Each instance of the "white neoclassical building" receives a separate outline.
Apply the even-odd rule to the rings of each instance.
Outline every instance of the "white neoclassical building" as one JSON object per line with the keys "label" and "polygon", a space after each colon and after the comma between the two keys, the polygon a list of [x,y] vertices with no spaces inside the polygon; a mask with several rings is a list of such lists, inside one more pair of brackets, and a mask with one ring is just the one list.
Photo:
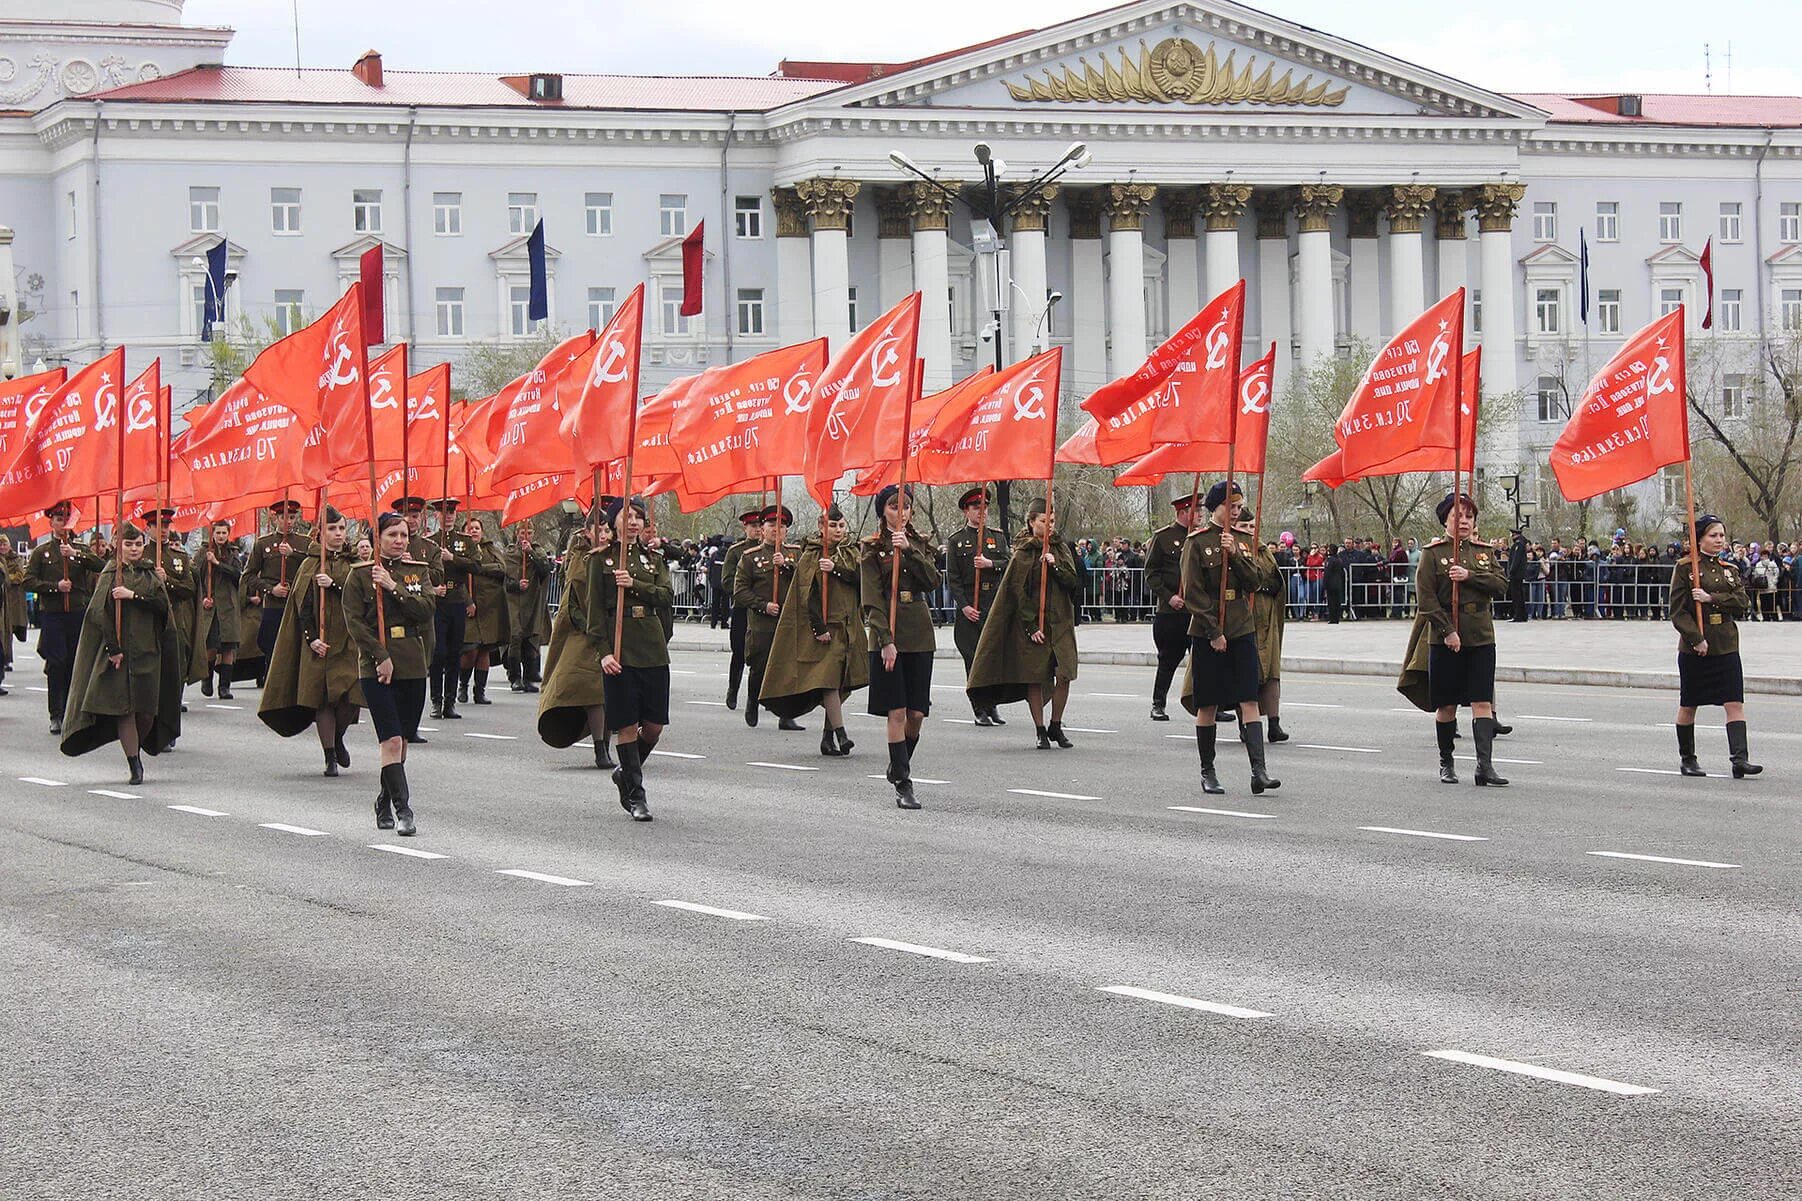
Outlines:
{"label": "white neoclassical building", "polygon": [[[1083,142],[1092,161],[1021,202],[1002,230],[1012,266],[997,337],[1006,357],[1044,341],[1067,347],[1066,389],[1078,396],[1130,367],[1212,293],[1243,276],[1249,284],[1246,354],[1274,340],[1284,374],[1359,340],[1377,342],[1436,297],[1467,285],[1489,392],[1525,391],[1515,437],[1494,449],[1495,465],[1532,469],[1564,420],[1562,393],[1634,328],[1682,301],[1700,319],[1700,249],[1713,237],[1717,339],[1802,323],[1802,97],[1499,94],[1227,0],[1135,0],[1077,20],[908,63],[792,62],[763,77],[586,76],[557,61],[519,77],[390,70],[375,53],[340,71],[222,65],[231,31],[181,25],[181,0],[0,0],[0,223],[11,228],[9,355],[83,361],[124,342],[137,365],[158,354],[182,401],[205,383],[198,344],[204,251],[228,241],[232,312],[283,320],[323,308],[354,277],[359,253],[379,239],[389,251],[389,336],[414,342],[416,363],[455,360],[476,342],[527,336],[525,235],[542,216],[549,242],[553,324],[598,325],[636,283],[649,289],[646,376],[651,383],[810,336],[844,337],[914,288],[929,297],[922,346],[930,387],[955,381],[995,355],[969,205],[903,172],[896,151],[954,189],[980,176],[971,149],[985,142],[1019,185]],[[707,304],[702,318],[680,317],[680,237],[705,219]],[[1588,324],[1580,320],[1579,230],[1591,256]],[[1720,402],[1730,417],[1747,381],[1725,375]]]}

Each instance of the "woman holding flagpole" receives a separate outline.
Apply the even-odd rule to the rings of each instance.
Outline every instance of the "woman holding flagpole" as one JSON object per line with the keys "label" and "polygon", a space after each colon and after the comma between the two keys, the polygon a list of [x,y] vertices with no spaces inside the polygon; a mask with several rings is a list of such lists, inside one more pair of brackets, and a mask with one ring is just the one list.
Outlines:
{"label": "woman holding flagpole", "polygon": [[610,498],[598,498],[588,513],[586,532],[573,535],[564,552],[564,589],[545,657],[543,688],[539,695],[538,729],[541,740],[558,750],[572,746],[586,733],[591,738],[595,768],[611,771],[618,766],[612,756],[605,714],[606,691],[599,643],[586,632],[589,600],[586,560],[592,552],[605,549],[613,539],[602,505]]}
{"label": "woman holding flagpole", "polygon": [[[1024,699],[1032,716],[1039,750],[1073,747],[1061,725],[1072,681],[1077,677],[1076,617],[1081,590],[1081,577],[1067,542],[1055,536],[1055,518],[1042,498],[1031,503],[1026,523],[1017,536],[992,610],[978,640],[966,689],[977,712]],[[1045,703],[1050,696],[1050,722],[1045,720]],[[1042,615],[1038,602],[1042,587],[1044,600]]]}
{"label": "woman holding flagpole", "polygon": [[469,597],[458,698],[479,706],[492,704],[485,695],[493,658],[501,653],[508,641],[508,614],[505,588],[508,574],[499,551],[486,537],[485,529],[479,516],[472,514],[465,519],[463,549],[458,553],[473,563],[468,578]]}
{"label": "woman holding flagpole", "polygon": [[610,546],[598,548],[586,556],[587,587],[582,632],[597,643],[604,680],[606,722],[616,737],[619,766],[613,773],[621,805],[636,822],[653,821],[644,785],[644,764],[669,722],[670,673],[668,643],[659,610],[674,599],[666,557],[651,551],[641,540],[646,524],[646,506],[642,498],[615,498],[607,508],[607,523],[625,536]]}
{"label": "woman holding flagpole", "polygon": [[869,685],[869,655],[860,609],[858,552],[849,540],[847,519],[837,504],[825,508],[820,536],[803,539],[793,576],[767,655],[767,666],[752,700],[789,722],[818,706],[825,712],[819,753],[830,758],[847,756],[854,745],[844,725],[843,702],[856,690]]}
{"label": "woman holding flagpole", "polygon": [[907,484],[889,484],[878,493],[875,506],[881,522],[878,532],[863,540],[860,562],[860,598],[871,647],[869,713],[886,718],[889,765],[886,779],[894,786],[896,806],[910,811],[920,808],[912,788],[911,763],[930,704],[933,658],[937,645],[929,601],[941,584],[935,548],[911,526],[913,490]]}
{"label": "woman holding flagpole", "polygon": [[339,511],[327,504],[321,515],[317,542],[293,571],[296,591],[287,606],[272,648],[267,680],[257,715],[281,737],[292,737],[311,726],[316,730],[324,758],[323,776],[334,777],[351,764],[345,737],[349,726],[356,723],[365,700],[360,685],[357,651],[346,629],[343,600],[345,587],[357,562],[348,545],[348,523]]}
{"label": "woman holding flagpole", "polygon": [[1695,723],[1699,707],[1718,705],[1724,707],[1732,773],[1735,780],[1759,774],[1763,767],[1750,762],[1737,620],[1750,611],[1746,586],[1737,569],[1719,559],[1729,543],[1723,520],[1712,514],[1704,514],[1695,519],[1691,532],[1695,554],[1675,564],[1668,593],[1667,614],[1679,634],[1678,660],[1680,687],[1676,726],[1682,776],[1705,777],[1696,752]]}
{"label": "woman holding flagpole", "polygon": [[377,558],[351,572],[343,590],[342,613],[348,635],[357,650],[360,684],[380,746],[381,786],[375,805],[377,829],[395,829],[400,836],[413,836],[416,830],[405,766],[408,739],[416,733],[425,702],[428,661],[426,631],[434,615],[431,578],[426,564],[405,558],[412,533],[404,516],[391,512],[380,515],[377,530]]}

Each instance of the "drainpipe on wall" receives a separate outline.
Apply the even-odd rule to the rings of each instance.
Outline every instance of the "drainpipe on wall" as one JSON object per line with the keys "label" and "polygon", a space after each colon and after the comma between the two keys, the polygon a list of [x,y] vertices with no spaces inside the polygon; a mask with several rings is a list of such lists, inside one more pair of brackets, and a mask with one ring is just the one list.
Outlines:
{"label": "drainpipe on wall", "polygon": [[[102,287],[101,244],[101,179],[99,145],[104,101],[96,100],[94,109],[95,120],[91,149],[93,184],[90,208],[92,269],[90,280],[95,316],[95,335],[98,345],[97,358],[106,352]],[[77,329],[79,324],[79,309],[75,315]]]}
{"label": "drainpipe on wall", "polygon": [[1766,330],[1766,282],[1763,276],[1765,261],[1763,250],[1763,189],[1762,170],[1765,158],[1774,141],[1775,128],[1768,130],[1765,144],[1759,149],[1755,163],[1755,189],[1754,234],[1755,256],[1754,277],[1757,284],[1757,316],[1759,337],[1764,338]]}
{"label": "drainpipe on wall", "polygon": [[731,222],[735,219],[730,198],[731,191],[728,170],[729,149],[735,136],[736,112],[728,112],[728,127],[723,141],[720,163],[720,235],[723,297],[722,306],[726,344],[726,362],[733,361],[735,353],[735,312],[731,282],[731,246],[735,238]]}
{"label": "drainpipe on wall", "polygon": [[[411,154],[417,119],[417,106],[410,106],[408,112],[408,124],[403,159],[403,235],[406,239],[405,292],[407,307],[405,326],[409,342],[416,343],[414,324],[418,310],[416,303],[414,273],[411,251],[414,245],[411,196],[412,187]],[[409,371],[413,367],[409,353]]]}

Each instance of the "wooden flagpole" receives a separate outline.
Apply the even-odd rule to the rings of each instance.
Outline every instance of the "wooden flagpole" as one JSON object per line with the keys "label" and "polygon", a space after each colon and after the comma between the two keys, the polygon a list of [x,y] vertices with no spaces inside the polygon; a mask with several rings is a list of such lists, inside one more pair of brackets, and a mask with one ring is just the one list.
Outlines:
{"label": "wooden flagpole", "polygon": [[165,410],[172,405],[172,392],[160,394],[156,402],[157,425],[157,441],[159,457],[157,497],[159,534],[155,552],[155,566],[160,573],[163,569],[165,535],[168,527],[167,522],[170,448],[169,429],[171,415]]}
{"label": "wooden flagpole", "polygon": [[[1464,326],[1463,307],[1461,303],[1459,313],[1459,338],[1455,357],[1457,374],[1454,386],[1454,464],[1452,558],[1453,565],[1458,567],[1461,553],[1460,516],[1463,493],[1462,479],[1464,382],[1463,358],[1464,350]],[[1459,582],[1455,578],[1451,580],[1452,632],[1458,635],[1460,626],[1460,595]]]}
{"label": "wooden flagpole", "polygon": [[[319,548],[319,566],[317,574],[326,573],[326,558],[327,552],[324,546],[324,526],[326,522],[326,503],[329,483],[322,483],[317,491],[315,532],[317,544]],[[326,618],[327,597],[324,590],[314,580],[316,610],[318,614],[320,640],[324,642],[327,629]]]}
{"label": "wooden flagpole", "polygon": [[[359,380],[364,396],[365,437],[367,466],[370,523],[372,532],[372,553],[377,564],[381,562],[379,523],[377,504],[378,485],[374,438],[374,419],[368,379],[367,332],[360,319],[358,335]],[[382,588],[374,587],[379,642],[383,647],[387,647],[387,633]],[[358,290],[359,316],[363,299],[360,281],[351,285]]]}
{"label": "wooden flagpole", "polygon": [[[780,554],[784,546],[786,526],[782,519],[783,491],[783,477],[779,474],[776,478],[775,499],[776,522],[778,536],[773,555]],[[772,589],[771,602],[780,605],[781,601],[779,583],[781,570],[772,562]]]}
{"label": "wooden flagpole", "polygon": [[[1055,517],[1054,492],[1054,481],[1056,458],[1059,395],[1054,392],[1050,413],[1051,449],[1048,461],[1048,473],[1046,479],[1046,525],[1042,541],[1038,595],[1038,609],[1037,632],[1042,637],[1044,633],[1046,598],[1050,565],[1045,558],[1049,553],[1050,540]],[[979,539],[978,548],[980,552],[981,543]]]}
{"label": "wooden flagpole", "polygon": [[[407,494],[410,472],[410,426],[412,418],[412,405],[408,381],[409,359],[408,344],[403,341],[396,346],[399,354],[401,389],[401,414],[402,468],[400,480],[403,497]],[[446,414],[446,429],[448,434],[448,414]]]}
{"label": "wooden flagpole", "polygon": [[[923,365],[916,365],[913,382],[907,393],[904,407],[897,488],[897,505],[904,504],[907,493],[907,454],[910,442],[911,418],[915,399],[919,395],[923,382]],[[894,638],[899,592],[901,557],[898,549],[893,547],[891,535],[889,548],[894,552],[892,556],[888,621],[888,632],[892,643]],[[886,511],[878,515],[883,528],[887,532]]]}
{"label": "wooden flagpole", "polygon": [[[616,562],[626,571],[626,527],[632,492],[632,478],[638,416],[638,402],[635,396],[631,402],[631,410],[628,426],[627,451],[624,461],[620,511],[617,518],[615,531],[617,552]],[[617,585],[615,621],[612,644],[615,656],[623,666],[622,646],[624,617],[627,586],[623,583]]]}
{"label": "wooden flagpole", "polygon": [[[114,532],[115,588],[123,586],[122,532],[124,521],[123,494],[123,481],[125,457],[124,448],[127,420],[125,409],[125,397],[121,391],[117,409],[116,438],[115,513]],[[123,600],[114,598],[115,640],[123,653],[122,614]],[[98,518],[98,499],[95,512]]]}

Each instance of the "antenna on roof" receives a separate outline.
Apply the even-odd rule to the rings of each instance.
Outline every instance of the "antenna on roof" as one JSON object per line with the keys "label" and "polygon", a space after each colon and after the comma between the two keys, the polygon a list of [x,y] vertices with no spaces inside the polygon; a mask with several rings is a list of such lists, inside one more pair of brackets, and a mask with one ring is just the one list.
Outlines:
{"label": "antenna on roof", "polygon": [[1705,92],[1712,96],[1712,74],[1711,49],[1710,44],[1704,42],[1704,72]]}
{"label": "antenna on roof", "polygon": [[1728,95],[1733,94],[1732,75],[1732,42],[1728,41],[1725,58],[1726,72],[1725,90]]}
{"label": "antenna on roof", "polygon": [[299,0],[291,0],[291,10],[294,35],[295,57],[295,64],[297,76],[301,73],[301,52],[300,31]]}

